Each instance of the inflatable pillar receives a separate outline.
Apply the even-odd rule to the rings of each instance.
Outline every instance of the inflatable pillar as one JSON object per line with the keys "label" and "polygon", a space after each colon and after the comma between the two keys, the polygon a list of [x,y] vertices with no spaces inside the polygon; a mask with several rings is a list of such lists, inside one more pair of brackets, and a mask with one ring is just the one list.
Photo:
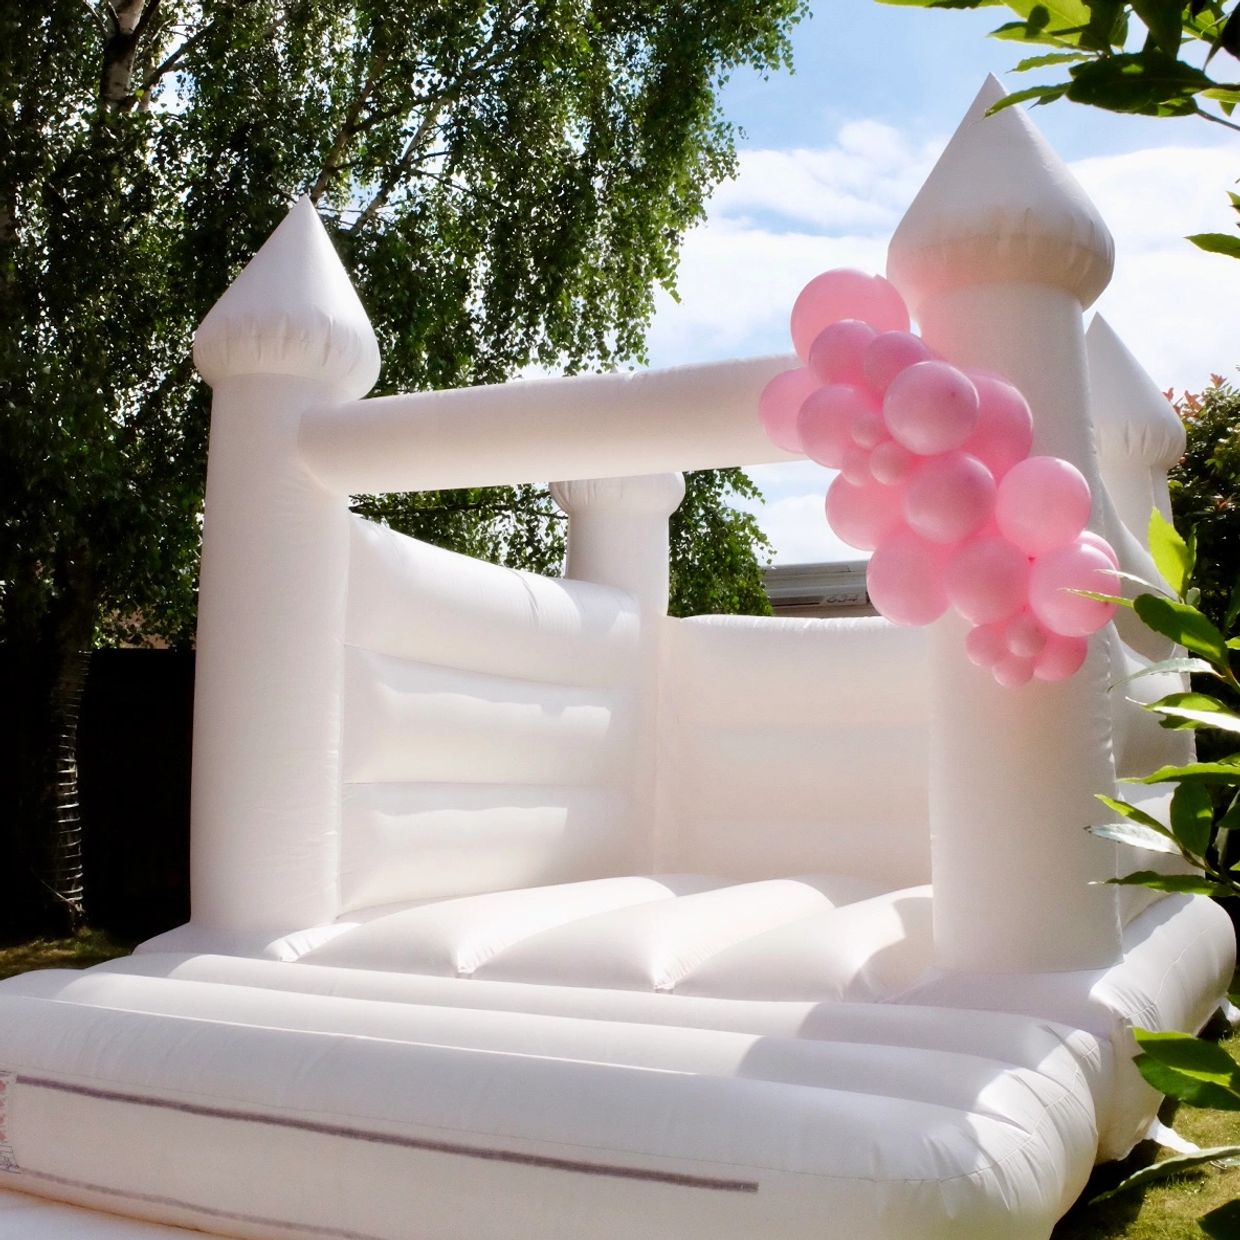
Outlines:
{"label": "inflatable pillar", "polygon": [[338,909],[340,647],[347,577],[348,522],[346,502],[317,483],[299,459],[297,441],[301,414],[312,406],[339,403],[365,395],[379,374],[379,353],[368,319],[309,200],[302,198],[204,320],[195,336],[194,361],[213,391],[198,627],[192,799],[192,915],[196,927],[279,933],[335,919]]}
{"label": "inflatable pillar", "polygon": [[[952,615],[936,622],[930,637],[932,707],[930,797],[936,950],[944,968],[996,972],[1038,972],[1100,968],[1114,963],[1121,953],[1116,889],[1094,884],[1115,874],[1114,847],[1087,834],[1085,827],[1100,816],[1094,793],[1114,793],[1111,741],[1109,634],[1095,635],[1085,667],[1068,681],[1005,690],[964,656],[964,622]],[[1107,229],[1079,186],[1019,107],[986,114],[1005,94],[990,78],[892,238],[887,271],[914,311],[927,342],[957,364],[996,371],[1017,384],[1032,404],[1035,422],[1034,453],[1064,457],[1083,471],[1095,493],[1093,528],[1099,528],[1103,491],[1090,420],[1082,312],[1107,285],[1113,266],[1113,244]]]}

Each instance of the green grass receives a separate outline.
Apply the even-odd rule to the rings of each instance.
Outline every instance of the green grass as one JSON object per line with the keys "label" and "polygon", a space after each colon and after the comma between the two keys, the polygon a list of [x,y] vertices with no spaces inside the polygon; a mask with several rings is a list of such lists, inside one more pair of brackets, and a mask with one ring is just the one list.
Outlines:
{"label": "green grass", "polygon": [[[1088,1202],[1152,1159],[1157,1147],[1144,1142],[1126,1162],[1099,1167],[1079,1202],[1055,1229],[1052,1240],[1202,1240],[1203,1234],[1195,1223],[1198,1217],[1240,1195],[1240,1168],[1194,1172],[1094,1206]],[[116,941],[98,931],[85,931],[66,939],[42,939],[11,947],[0,947],[0,978],[42,968],[82,968],[128,954],[132,945]],[[1204,1147],[1240,1143],[1240,1114],[1180,1107],[1173,1117],[1164,1112],[1164,1122],[1173,1122],[1179,1135]],[[1221,1042],[1240,1068],[1240,1033],[1230,1035]]]}

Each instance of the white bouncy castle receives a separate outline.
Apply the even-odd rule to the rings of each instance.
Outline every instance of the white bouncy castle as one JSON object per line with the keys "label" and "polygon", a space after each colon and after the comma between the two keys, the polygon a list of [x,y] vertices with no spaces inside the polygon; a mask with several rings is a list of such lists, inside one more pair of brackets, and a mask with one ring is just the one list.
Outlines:
{"label": "white bouncy castle", "polygon": [[[1164,731],[1125,694],[1168,692],[1158,675],[1113,688],[1132,669],[1166,654],[1144,630],[1107,624],[1073,677],[1007,689],[966,657],[958,618],[911,630],[882,620],[669,619],[667,521],[683,494],[682,470],[792,459],[764,436],[758,396],[788,357],[367,399],[380,359],[368,321],[308,201],[293,211],[200,326],[194,359],[214,394],[204,537],[193,765],[193,921],[124,959],[83,972],[35,972],[0,984],[0,1236],[5,1240],[136,1240],[198,1232],[266,1240],[818,1240],[1046,1240],[1099,1161],[1123,1155],[1146,1133],[1160,1101],[1133,1068],[1130,1026],[1196,1031],[1220,1005],[1235,962],[1230,922],[1209,900],[1106,885],[1105,879],[1152,862],[1086,833],[1118,778],[1186,757],[1187,733]],[[1110,280],[1113,242],[1084,193],[1017,107],[987,116],[999,87],[987,85],[893,237],[887,273],[942,356],[1010,378],[1034,409],[1034,451],[1070,461],[1091,484],[1090,530],[1105,537],[1126,571],[1152,575],[1143,531],[1183,445],[1179,422],[1109,327],[1082,315]],[[570,523],[566,577],[545,579],[438,550],[349,514],[349,495],[548,480]]]}

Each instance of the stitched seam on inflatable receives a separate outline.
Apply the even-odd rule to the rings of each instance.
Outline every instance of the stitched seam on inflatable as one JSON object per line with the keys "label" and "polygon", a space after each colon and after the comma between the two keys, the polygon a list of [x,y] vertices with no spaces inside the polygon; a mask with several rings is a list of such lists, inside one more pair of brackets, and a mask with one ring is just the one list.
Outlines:
{"label": "stitched seam on inflatable", "polygon": [[755,1180],[727,1179],[647,1168],[589,1162],[491,1147],[480,1147],[269,1114],[224,1108],[77,1085],[46,1078],[23,1076],[17,1079],[24,1085],[105,1101],[119,1102],[210,1118],[269,1125],[324,1135],[424,1151],[584,1174],[646,1181],[726,1192],[757,1193],[760,1185]]}

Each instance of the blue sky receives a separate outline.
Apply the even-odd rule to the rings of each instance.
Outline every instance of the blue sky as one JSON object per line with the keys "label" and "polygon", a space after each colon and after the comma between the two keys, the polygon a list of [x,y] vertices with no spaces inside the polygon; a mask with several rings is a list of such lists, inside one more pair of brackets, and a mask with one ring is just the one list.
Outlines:
{"label": "blue sky", "polygon": [[[707,223],[686,238],[679,276],[680,303],[662,297],[650,339],[651,363],[658,366],[785,351],[787,312],[798,288],[820,269],[845,265],[883,271],[887,239],[989,71],[1011,91],[1043,79],[1008,72],[1022,54],[1018,45],[985,38],[1007,10],[924,11],[861,0],[837,0],[800,25],[795,35],[796,73],[762,80],[752,73],[739,74],[724,88],[723,105],[730,120],[744,128],[739,176],[714,194]],[[1240,173],[1240,136],[1199,120],[1120,116],[1061,102],[1031,111],[1035,122],[1085,186],[1117,239],[1117,275],[1097,305],[1162,387],[1201,387],[1211,372],[1233,373],[1240,360],[1240,263],[1197,251],[1181,239],[1187,233],[1232,228],[1226,193]],[[826,472],[808,464],[754,471],[768,498],[758,515],[784,562],[856,557],[832,538],[820,514]]]}

